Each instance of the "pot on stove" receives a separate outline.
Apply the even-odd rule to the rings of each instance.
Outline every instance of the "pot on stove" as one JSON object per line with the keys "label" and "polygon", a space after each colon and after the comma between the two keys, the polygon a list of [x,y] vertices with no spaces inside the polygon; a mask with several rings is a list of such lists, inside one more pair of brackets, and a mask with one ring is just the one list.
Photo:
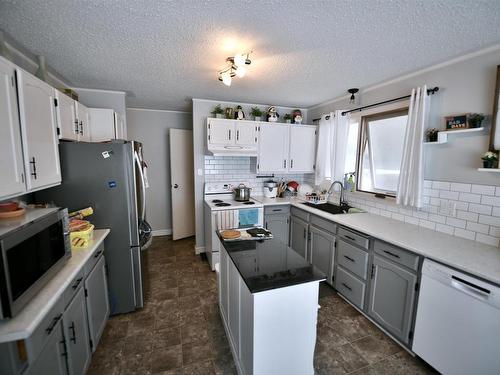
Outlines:
{"label": "pot on stove", "polygon": [[238,185],[240,186],[234,188],[233,190],[234,194],[234,199],[237,201],[242,202],[249,201],[250,199],[250,194],[251,188],[247,187],[243,184]]}

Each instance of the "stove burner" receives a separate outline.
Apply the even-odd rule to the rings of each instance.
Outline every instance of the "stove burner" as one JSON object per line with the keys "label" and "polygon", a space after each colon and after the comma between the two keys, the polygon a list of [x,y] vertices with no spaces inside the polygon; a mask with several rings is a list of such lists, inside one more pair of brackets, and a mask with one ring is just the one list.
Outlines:
{"label": "stove burner", "polygon": [[212,203],[222,203],[223,201],[219,199],[216,199],[212,200]]}
{"label": "stove burner", "polygon": [[230,203],[220,202],[221,203],[216,203],[215,206],[220,207],[231,206],[231,204]]}
{"label": "stove burner", "polygon": [[252,201],[248,201],[243,203],[245,205],[253,205],[256,203]]}

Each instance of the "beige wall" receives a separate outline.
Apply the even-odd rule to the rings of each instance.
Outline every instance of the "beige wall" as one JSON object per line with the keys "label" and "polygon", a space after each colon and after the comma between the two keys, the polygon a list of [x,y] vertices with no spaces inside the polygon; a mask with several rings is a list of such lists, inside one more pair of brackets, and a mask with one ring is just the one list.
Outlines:
{"label": "beige wall", "polygon": [[186,112],[133,109],[128,108],[127,113],[127,123],[128,139],[138,141],[143,144],[145,160],[148,166],[148,178],[150,187],[147,191],[147,219],[156,234],[171,234],[172,223],[170,183],[170,165],[169,132],[170,128],[192,129],[192,114]]}

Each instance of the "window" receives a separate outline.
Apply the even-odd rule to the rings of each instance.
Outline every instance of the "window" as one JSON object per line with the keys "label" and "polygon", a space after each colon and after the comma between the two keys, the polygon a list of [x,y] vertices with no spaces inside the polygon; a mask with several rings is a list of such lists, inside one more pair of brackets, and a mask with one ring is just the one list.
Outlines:
{"label": "window", "polygon": [[[356,123],[351,124],[350,133],[358,133],[357,156],[357,166],[356,170],[357,182],[357,190],[367,192],[395,196],[397,188],[403,149],[408,113],[407,109],[385,112],[361,117],[360,126]],[[352,157],[346,157],[346,167],[352,170]],[[353,125],[356,126],[357,131],[351,131]],[[349,143],[353,144],[351,138]],[[349,159],[350,166],[347,165]]]}

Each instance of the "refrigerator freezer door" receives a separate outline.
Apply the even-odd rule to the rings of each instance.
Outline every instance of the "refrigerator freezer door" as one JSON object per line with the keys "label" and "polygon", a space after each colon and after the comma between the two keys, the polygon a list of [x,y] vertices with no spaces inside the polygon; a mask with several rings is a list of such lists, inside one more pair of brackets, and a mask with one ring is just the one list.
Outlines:
{"label": "refrigerator freezer door", "polygon": [[141,308],[144,306],[143,285],[143,262],[141,249],[142,248],[138,247],[131,248],[132,252],[134,272],[135,290],[136,308]]}
{"label": "refrigerator freezer door", "polygon": [[94,207],[94,214],[89,218],[96,228],[108,228],[112,230],[105,242],[105,255],[108,268],[108,286],[110,297],[111,314],[123,313],[135,310],[136,306],[136,282],[134,272],[132,247],[139,246],[138,222],[135,199],[134,161],[133,156],[133,143],[129,142],[95,143],[83,143],[63,142],[59,145],[62,173],[62,184],[57,187],[37,192],[34,199],[38,202],[53,202],[62,207],[67,207],[70,211],[90,206]]}

